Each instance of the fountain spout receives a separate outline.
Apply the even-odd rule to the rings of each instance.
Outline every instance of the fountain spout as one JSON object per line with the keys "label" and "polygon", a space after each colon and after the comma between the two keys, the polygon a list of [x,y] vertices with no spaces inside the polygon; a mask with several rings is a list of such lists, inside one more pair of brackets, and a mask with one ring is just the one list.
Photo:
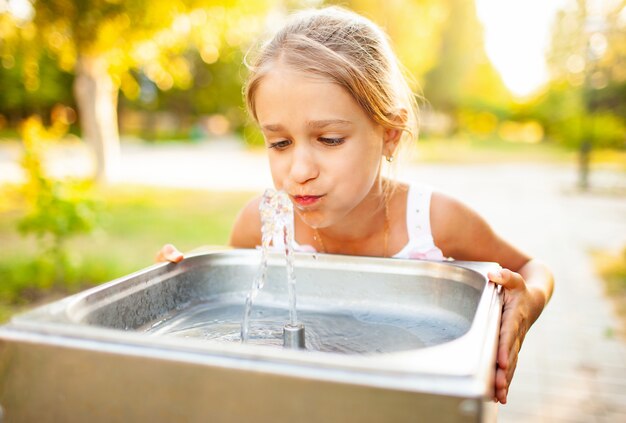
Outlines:
{"label": "fountain spout", "polygon": [[287,348],[296,349],[306,349],[305,342],[305,329],[303,324],[299,323],[295,325],[289,323],[284,326],[283,331],[283,347]]}

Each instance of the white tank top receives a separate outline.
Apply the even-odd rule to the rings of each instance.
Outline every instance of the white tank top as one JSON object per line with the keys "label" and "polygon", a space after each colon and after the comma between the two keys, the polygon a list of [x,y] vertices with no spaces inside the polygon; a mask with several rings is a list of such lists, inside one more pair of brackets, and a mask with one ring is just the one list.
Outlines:
{"label": "white tank top", "polygon": [[432,192],[432,188],[427,185],[410,184],[407,195],[406,216],[406,223],[409,239],[407,243],[393,258],[414,259],[441,260],[446,260],[442,252],[435,244],[432,235],[430,221],[430,207]]}
{"label": "white tank top", "polygon": [[[430,219],[430,204],[432,193],[432,187],[425,185],[411,184],[407,194],[406,217],[406,224],[408,232],[408,242],[399,252],[392,256],[393,258],[410,259],[445,260],[442,252],[434,243],[431,230]],[[316,252],[315,248],[309,245],[301,245],[294,241],[294,247],[295,251],[306,252]],[[273,247],[281,250],[285,247],[281,238]]]}

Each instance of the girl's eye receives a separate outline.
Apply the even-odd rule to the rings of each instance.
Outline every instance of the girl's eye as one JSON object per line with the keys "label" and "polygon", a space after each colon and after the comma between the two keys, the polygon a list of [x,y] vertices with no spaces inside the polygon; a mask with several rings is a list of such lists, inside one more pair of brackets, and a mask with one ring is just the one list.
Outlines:
{"label": "girl's eye", "polygon": [[290,145],[290,141],[286,140],[283,140],[279,141],[270,143],[269,148],[274,148],[278,150],[281,150],[289,146]]}
{"label": "girl's eye", "polygon": [[334,146],[342,144],[345,140],[345,138],[333,138],[322,137],[318,138],[318,140],[323,143],[330,146]]}

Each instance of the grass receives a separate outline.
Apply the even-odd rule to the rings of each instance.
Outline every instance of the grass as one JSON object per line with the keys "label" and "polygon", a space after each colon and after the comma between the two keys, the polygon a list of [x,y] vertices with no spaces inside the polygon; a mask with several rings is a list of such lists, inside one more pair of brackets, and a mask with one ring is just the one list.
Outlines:
{"label": "grass", "polygon": [[620,253],[602,252],[595,252],[593,256],[596,267],[604,282],[605,286],[605,291],[612,300],[615,305],[616,310],[621,322],[621,327],[619,331],[624,338],[626,338],[626,247]]}
{"label": "grass", "polygon": [[[71,271],[64,275],[61,282],[52,283],[49,272],[42,272],[36,241],[31,238],[23,238],[16,230],[16,225],[23,212],[17,203],[0,211],[0,244],[2,251],[0,257],[0,321],[5,320],[12,314],[42,302],[75,292],[86,287],[108,281],[153,264],[155,253],[164,243],[173,243],[183,252],[205,245],[226,245],[231,227],[238,211],[253,195],[252,193],[223,193],[194,190],[117,186],[103,191],[100,195],[103,205],[101,225],[97,232],[70,240],[68,247]],[[0,196],[8,198],[7,192],[0,186]]]}

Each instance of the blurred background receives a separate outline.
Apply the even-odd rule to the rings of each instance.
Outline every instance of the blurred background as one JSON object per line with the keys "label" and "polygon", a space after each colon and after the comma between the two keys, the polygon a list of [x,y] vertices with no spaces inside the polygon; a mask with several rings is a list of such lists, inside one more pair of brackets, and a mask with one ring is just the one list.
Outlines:
{"label": "blurred background", "polygon": [[[247,70],[242,63],[249,48],[281,24],[290,11],[339,3],[370,18],[386,30],[421,99],[421,135],[399,170],[400,179],[422,179],[463,199],[488,218],[495,228],[523,248],[549,262],[557,275],[557,291],[544,325],[531,331],[525,369],[520,369],[518,403],[534,404],[532,415],[512,405],[503,418],[522,421],[601,421],[626,416],[626,359],[623,346],[626,303],[626,0],[499,1],[495,0],[356,0],[339,2],[315,0],[171,0],[164,2],[141,0],[0,0],[0,319],[5,320],[17,312],[150,265],[158,248],[169,241],[186,251],[205,245],[225,245],[237,211],[254,195],[271,184],[259,132],[245,114],[241,86]],[[564,342],[574,358],[564,372],[578,372],[573,382],[557,371],[548,382],[535,367],[558,365],[541,362],[544,352],[562,348],[563,343],[546,347],[546,338]],[[598,360],[614,367],[605,368],[579,361],[595,357],[584,344],[590,335],[598,337]],[[536,387],[550,386],[579,386],[568,396],[559,391],[539,392]],[[582,329],[581,310],[592,310],[591,334]],[[582,408],[559,406],[557,399],[582,402]],[[610,396],[597,399],[598,387],[610,386]]]}

